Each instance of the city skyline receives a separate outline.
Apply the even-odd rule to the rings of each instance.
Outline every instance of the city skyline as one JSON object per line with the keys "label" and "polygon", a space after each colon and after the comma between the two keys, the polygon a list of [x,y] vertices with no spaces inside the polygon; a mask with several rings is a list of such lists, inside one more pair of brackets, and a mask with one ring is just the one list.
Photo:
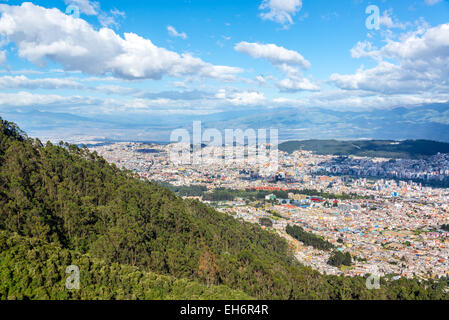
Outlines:
{"label": "city skyline", "polygon": [[0,0],[0,300],[137,300],[148,310],[160,309],[168,319],[183,317],[280,317],[280,312],[303,310],[302,302],[344,300],[449,300],[449,0],[222,0],[152,0],[148,1],[76,0]]}

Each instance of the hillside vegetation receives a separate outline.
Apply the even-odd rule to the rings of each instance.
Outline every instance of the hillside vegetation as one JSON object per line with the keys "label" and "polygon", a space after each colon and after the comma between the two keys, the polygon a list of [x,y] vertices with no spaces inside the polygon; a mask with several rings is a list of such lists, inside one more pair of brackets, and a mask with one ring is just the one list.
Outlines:
{"label": "hillside vegetation", "polygon": [[[109,164],[95,153],[67,144],[54,145],[29,138],[12,123],[0,120],[0,299],[16,298],[45,299],[230,299],[236,298],[279,299],[437,299],[448,298],[444,291],[448,281],[421,283],[415,280],[404,280],[388,282],[384,279],[380,290],[367,290],[364,278],[324,276],[301,265],[295,260],[286,241],[281,237],[263,230],[259,226],[241,222],[227,215],[218,212],[196,201],[184,201],[167,189],[140,179]],[[81,288],[79,292],[68,292],[63,285],[67,265],[78,265],[81,270]]]}
{"label": "hillside vegetation", "polygon": [[[196,281],[176,278],[143,271],[136,267],[114,263],[108,264],[101,260],[93,258],[88,255],[61,248],[58,243],[46,243],[33,238],[26,238],[4,231],[0,231],[0,298],[11,299],[83,299],[94,300],[98,299],[143,300],[180,300],[191,299],[206,300],[217,299],[246,300],[252,298],[241,291],[232,290],[224,286],[207,286]],[[65,267],[75,265],[80,268],[80,290],[67,290],[64,285],[69,274],[65,274]]]}
{"label": "hillside vegetation", "polygon": [[410,140],[398,142],[393,141],[373,140],[347,141],[325,140],[306,140],[304,141],[291,141],[285,142],[279,145],[279,150],[290,153],[299,150],[303,150],[312,151],[320,155],[328,155],[347,156],[351,155],[369,157],[379,157],[399,159],[418,159],[427,157],[441,153],[449,153],[449,143],[438,142],[425,140]]}

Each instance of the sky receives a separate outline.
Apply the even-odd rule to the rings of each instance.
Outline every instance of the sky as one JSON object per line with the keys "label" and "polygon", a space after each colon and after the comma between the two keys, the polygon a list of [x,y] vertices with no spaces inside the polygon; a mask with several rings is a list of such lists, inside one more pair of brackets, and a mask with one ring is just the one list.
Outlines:
{"label": "sky", "polygon": [[325,108],[336,110],[368,111],[449,101],[449,0],[381,0],[377,1],[355,0],[225,0],[176,0],[120,1],[60,0],[27,2],[8,0],[0,0],[0,115],[33,110],[50,114],[59,113],[90,118],[138,119],[168,116],[199,116],[223,112],[238,113],[247,110],[258,112],[280,108]]}

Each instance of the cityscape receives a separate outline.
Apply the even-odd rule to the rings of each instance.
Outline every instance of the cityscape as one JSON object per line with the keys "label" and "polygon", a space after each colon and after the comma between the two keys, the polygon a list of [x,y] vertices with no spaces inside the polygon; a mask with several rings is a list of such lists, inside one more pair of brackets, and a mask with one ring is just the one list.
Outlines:
{"label": "cityscape", "polygon": [[[449,232],[441,227],[448,223],[449,190],[424,186],[409,179],[422,179],[426,181],[443,181],[449,177],[449,154],[439,154],[426,160],[397,160],[374,158],[349,158],[343,161],[335,156],[321,156],[302,150],[291,153],[279,152],[279,168],[275,172],[268,170],[270,163],[266,163],[260,169],[257,159],[246,158],[221,164],[214,154],[224,155],[225,147],[206,147],[190,156],[202,158],[199,165],[176,165],[170,159],[171,150],[175,146],[122,142],[89,148],[118,167],[133,171],[142,178],[175,186],[187,186],[204,187],[204,194],[220,189],[243,190],[284,191],[287,197],[283,199],[270,194],[263,198],[253,201],[243,195],[230,200],[211,201],[202,196],[185,196],[189,198],[196,198],[236,218],[259,224],[262,218],[268,218],[272,223],[271,229],[289,240],[296,249],[296,257],[303,264],[327,274],[366,276],[373,273],[374,268],[381,276],[436,278],[449,276]],[[298,225],[338,246],[339,250],[349,253],[357,259],[351,268],[339,268],[328,265],[329,253],[306,246],[286,234],[286,225]],[[246,152],[249,147],[235,146],[236,151]],[[311,190],[316,192],[316,197],[307,195]],[[343,195],[348,195],[347,199],[341,200]],[[324,197],[317,197],[321,194],[328,194]],[[326,171],[327,175],[319,174]]]}
{"label": "cityscape", "polygon": [[402,317],[419,310],[434,310],[414,301],[438,302],[445,311],[449,295],[449,0],[169,0],[123,1],[101,0],[0,0],[0,311],[18,316],[21,311],[52,315],[93,316],[90,308],[114,314],[137,312],[170,319],[287,319],[309,311],[320,318],[325,311],[343,316],[364,317],[345,301],[355,305],[369,301],[363,311],[393,309],[389,315]]}

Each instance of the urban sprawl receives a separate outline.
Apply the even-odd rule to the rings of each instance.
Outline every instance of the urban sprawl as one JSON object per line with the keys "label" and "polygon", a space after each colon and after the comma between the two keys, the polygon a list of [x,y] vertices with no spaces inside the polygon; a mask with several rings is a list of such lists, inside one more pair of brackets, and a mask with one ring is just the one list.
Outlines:
{"label": "urban sprawl", "polygon": [[[449,233],[441,227],[449,224],[449,189],[429,187],[416,180],[431,181],[443,181],[449,178],[449,155],[441,154],[421,160],[397,160],[373,158],[324,156],[301,150],[290,154],[279,151],[277,167],[269,161],[264,164],[244,146],[233,147],[248,156],[230,161],[218,161],[225,153],[224,147],[206,147],[191,153],[191,157],[202,160],[187,164],[178,164],[170,159],[173,150],[179,150],[179,145],[174,144],[164,145],[136,143],[114,143],[90,148],[118,167],[133,171],[142,178],[177,187],[202,187],[204,194],[184,197],[195,198],[239,219],[253,223],[263,223],[262,227],[287,239],[300,262],[325,274],[334,274],[351,276],[373,274],[401,277],[437,278],[449,275]],[[331,252],[308,247],[285,232],[288,225],[296,225],[332,244],[340,251],[350,253],[353,258],[353,265],[336,267],[328,263]],[[218,190],[242,191],[231,199],[215,199],[207,195],[212,194]],[[245,197],[257,191],[264,192],[264,198]]]}

